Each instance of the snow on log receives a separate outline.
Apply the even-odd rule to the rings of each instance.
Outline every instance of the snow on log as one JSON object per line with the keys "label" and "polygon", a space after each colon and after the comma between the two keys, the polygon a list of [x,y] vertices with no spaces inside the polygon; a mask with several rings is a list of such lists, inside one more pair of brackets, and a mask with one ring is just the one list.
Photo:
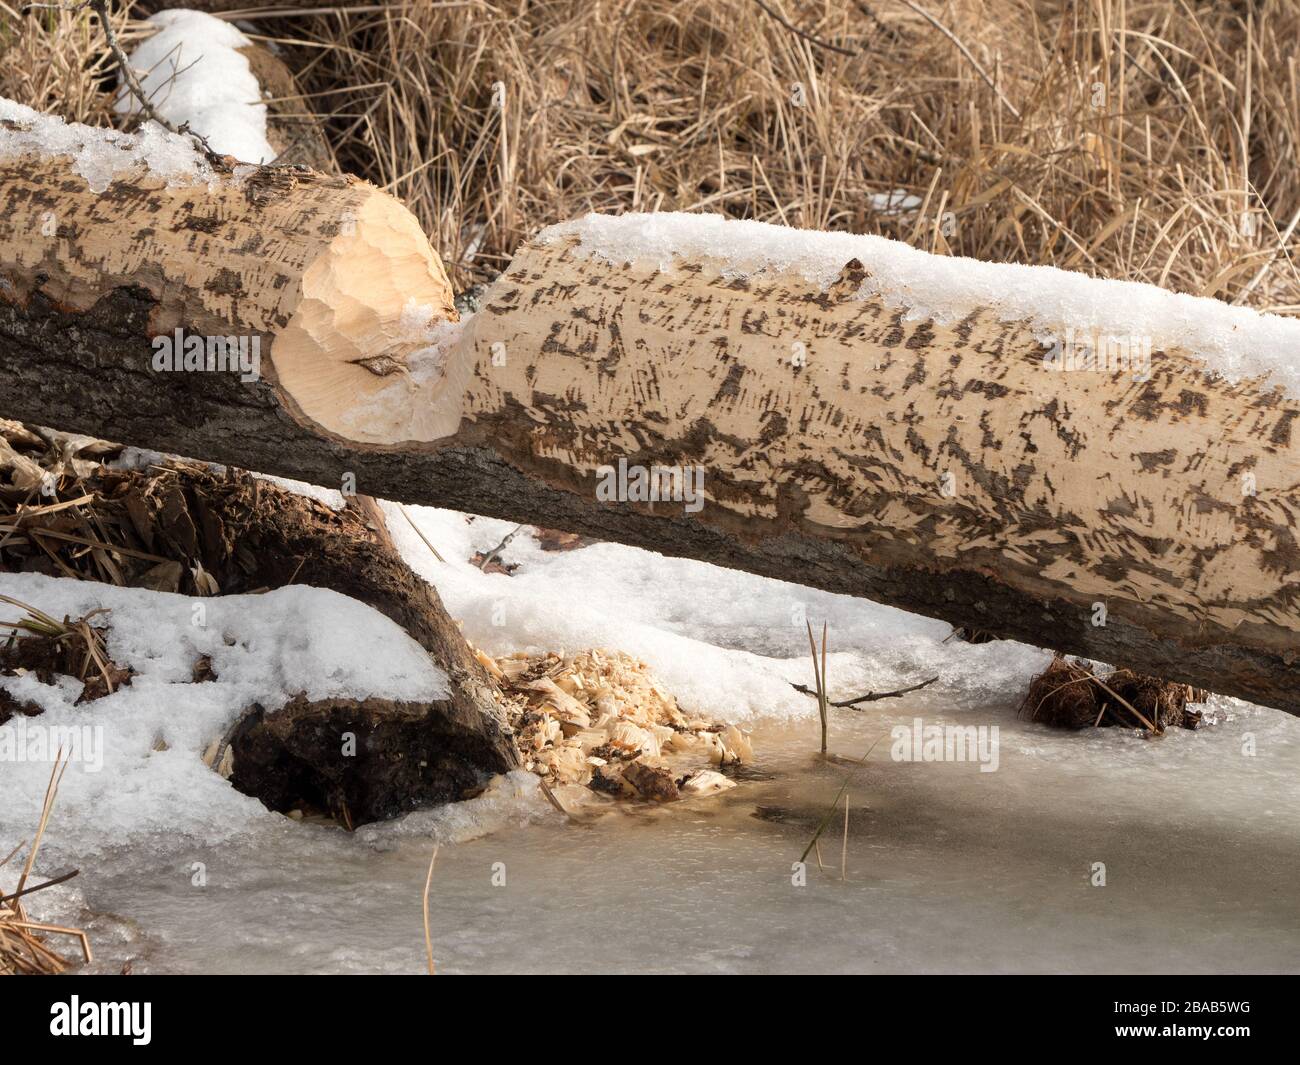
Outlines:
{"label": "snow on log", "polygon": [[[335,161],[314,114],[303,106],[304,95],[289,68],[270,50],[254,43],[233,24],[199,10],[161,10],[141,23],[155,31],[132,50],[128,59],[155,111],[177,128],[184,126],[204,137],[214,150],[249,163],[301,163],[323,173],[336,173]],[[140,105],[124,84],[119,84],[116,112],[130,116],[140,115]]]}
{"label": "snow on log", "polygon": [[[524,246],[463,331],[442,268],[407,211],[371,187],[292,170],[237,168],[231,176],[126,170],[143,152],[116,140],[112,177],[64,132],[19,131],[11,109],[0,134],[0,413],[311,482],[561,528],[874,599],[996,634],[1095,658],[1300,713],[1294,661],[1300,648],[1299,454],[1293,431],[1300,391],[1300,323],[1154,289],[1047,270],[933,257],[887,240],[685,216],[596,218],[552,228]],[[261,357],[224,370],[203,355],[231,336]]]}

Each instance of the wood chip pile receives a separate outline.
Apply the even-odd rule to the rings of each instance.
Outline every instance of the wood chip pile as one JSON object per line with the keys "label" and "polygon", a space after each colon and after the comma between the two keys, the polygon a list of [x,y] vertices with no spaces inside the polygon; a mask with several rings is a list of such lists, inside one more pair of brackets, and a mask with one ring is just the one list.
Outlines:
{"label": "wood chip pile", "polygon": [[513,655],[495,659],[480,651],[477,657],[507,692],[524,766],[554,786],[578,786],[610,798],[664,802],[721,792],[736,785],[721,769],[753,760],[751,741],[738,727],[688,715],[656,682],[646,664],[622,652],[587,650],[575,654]]}

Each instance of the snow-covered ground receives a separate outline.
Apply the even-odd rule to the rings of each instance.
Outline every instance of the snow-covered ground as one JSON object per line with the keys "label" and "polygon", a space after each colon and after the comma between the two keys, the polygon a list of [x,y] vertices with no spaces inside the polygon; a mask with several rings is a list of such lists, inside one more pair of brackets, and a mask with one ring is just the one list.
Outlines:
{"label": "snow-covered ground", "polygon": [[890,691],[938,674],[953,698],[977,704],[990,691],[1018,685],[1047,661],[1045,653],[1018,644],[980,645],[941,642],[951,633],[949,625],[869,602],[615,544],[599,544],[572,552],[548,553],[525,531],[512,541],[505,556],[521,565],[514,575],[484,574],[468,562],[475,552],[492,550],[515,526],[430,508],[406,507],[407,512],[448,563],[439,563],[393,504],[388,507],[388,525],[409,564],[435,586],[471,641],[494,655],[514,650],[577,650],[594,646],[622,650],[647,661],[687,711],[735,722],[809,715],[813,702],[792,689],[791,682],[810,683],[806,621],[830,626],[828,674],[835,692]]}
{"label": "snow-covered ground", "polygon": [[[491,651],[611,646],[645,657],[684,706],[746,723],[757,745],[755,776],[721,797],[613,816],[590,826],[563,824],[526,773],[501,779],[481,798],[347,833],[273,815],[201,764],[198,750],[247,697],[280,702],[295,690],[413,695],[443,682],[406,636],[373,612],[330,593],[306,588],[203,601],[30,576],[0,575],[0,590],[60,615],[110,605],[110,652],[141,671],[130,688],[78,708],[62,704],[37,721],[103,725],[103,768],[73,764],[63,784],[40,863],[47,874],[77,864],[83,874],[59,894],[52,916],[90,920],[102,969],[113,972],[129,956],[136,971],[421,971],[420,893],[432,841],[442,842],[431,901],[436,955],[442,972],[1033,969],[1037,970],[1293,969],[1300,945],[1300,918],[1291,902],[1300,862],[1300,721],[1273,711],[1215,698],[1207,727],[1150,741],[1117,729],[1066,735],[1016,718],[1015,703],[1047,654],[1021,645],[944,643],[948,626],[877,605],[610,544],[548,554],[524,530],[504,552],[516,574],[482,574],[467,559],[497,545],[513,525],[420,507],[405,509],[447,561],[439,563],[393,505],[389,524],[408,561],[434,583],[471,640]],[[788,686],[809,677],[804,619],[830,622],[832,695],[901,686],[938,673],[939,683],[903,699],[832,713],[831,750],[855,758],[878,744],[849,791],[848,881],[838,881],[844,827],[838,817],[801,887],[791,870],[849,769],[818,761],[814,702]],[[923,722],[999,727],[997,771],[966,763],[893,761],[890,732]],[[0,838],[17,841],[33,826],[49,764],[0,764]],[[183,684],[198,653],[212,654],[219,683]],[[206,629],[191,624],[196,603],[208,610]]]}
{"label": "snow-covered ground", "polygon": [[[55,616],[77,618],[102,607],[110,611],[93,622],[110,626],[106,647],[112,660],[137,671],[130,684],[94,702],[74,706],[82,685],[71,677],[54,690],[30,676],[0,678],[0,685],[19,701],[32,700],[47,709],[35,718],[16,717],[0,729],[0,843],[34,828],[59,737],[67,737],[74,762],[62,781],[57,816],[63,826],[51,844],[73,855],[181,834],[211,843],[257,828],[267,815],[260,803],[239,794],[199,759],[207,744],[222,735],[244,708],[258,701],[272,710],[303,691],[311,698],[384,696],[396,699],[432,699],[447,695],[447,677],[400,627],[369,607],[329,590],[292,586],[260,594],[203,599],[32,574],[2,574],[0,592]],[[216,681],[192,684],[194,664],[203,656],[209,656]],[[0,619],[17,620],[23,612],[3,604]]]}

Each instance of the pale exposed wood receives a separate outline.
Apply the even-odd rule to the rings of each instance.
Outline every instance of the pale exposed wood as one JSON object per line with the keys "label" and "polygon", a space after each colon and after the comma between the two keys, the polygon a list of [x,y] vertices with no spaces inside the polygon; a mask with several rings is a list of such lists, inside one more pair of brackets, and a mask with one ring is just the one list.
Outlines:
{"label": "pale exposed wood", "polygon": [[[408,213],[370,187],[280,171],[192,191],[119,181],[99,198],[80,190],[56,161],[0,163],[0,368],[11,388],[0,413],[330,485],[352,473],[361,492],[563,528],[876,599],[976,627],[1300,712],[1293,665],[1300,643],[1296,401],[1253,384],[1215,381],[1185,352],[1157,351],[1150,382],[1119,374],[1045,372],[1033,333],[976,309],[957,325],[907,320],[903,310],[855,296],[863,263],[846,263],[841,283],[822,293],[796,275],[737,281],[708,259],[662,269],[585,259],[571,241],[525,245],[458,343],[450,333],[439,349],[405,335],[402,310],[412,298],[440,320],[454,319],[446,277]],[[152,372],[149,338],[180,325],[198,332],[256,331],[263,339],[263,376],[247,383],[230,374]],[[638,465],[700,464],[708,501],[697,514],[676,505],[598,502],[596,470],[621,458]],[[66,212],[58,241],[33,240],[33,219],[52,201]],[[355,212],[356,232],[339,232],[343,211]],[[1242,473],[1253,473],[1257,495],[1242,494]],[[793,344],[805,344],[806,365],[792,364]],[[1096,602],[1105,603],[1107,624],[1093,625]],[[417,379],[406,368],[432,358]]]}
{"label": "pale exposed wood", "polygon": [[[1300,650],[1300,558],[1294,538],[1300,522],[1300,447],[1291,432],[1300,404],[1272,389],[1213,378],[1199,360],[1176,350],[1154,352],[1151,380],[1120,372],[1054,372],[1044,368],[1045,348],[1025,324],[1000,322],[978,309],[956,325],[906,321],[902,310],[855,296],[866,266],[847,263],[838,292],[819,293],[797,276],[766,275],[751,282],[723,277],[724,263],[701,261],[665,271],[646,265],[614,266],[577,255],[571,240],[523,248],[468,330],[474,370],[466,417],[492,419],[512,407],[542,414],[528,435],[531,458],[589,476],[619,455],[641,463],[697,462],[707,470],[710,522],[777,531],[788,526],[830,537],[898,564],[991,573],[1037,597],[1074,599],[1086,624],[1093,601],[1192,639],[1210,629],[1284,652]],[[492,344],[504,345],[504,366],[492,363]],[[797,344],[804,366],[791,361]]]}
{"label": "pale exposed wood", "polygon": [[[425,438],[443,429],[432,415],[434,396],[412,392],[410,409],[391,401],[374,408],[375,420],[357,419],[371,397],[391,390],[386,375],[427,344],[403,322],[408,307],[425,308],[438,319],[455,320],[450,283],[413,216],[395,200],[362,181],[328,178],[297,168],[244,168],[233,177],[190,187],[170,187],[149,173],[114,184],[96,196],[59,161],[24,158],[1,163],[8,243],[2,267],[13,292],[29,292],[35,287],[65,310],[84,314],[103,294],[127,286],[146,286],[157,296],[147,324],[151,336],[185,334],[258,337],[263,354],[275,343],[274,377],[310,421],[360,440],[383,442],[402,437]],[[57,224],[56,234],[44,236],[50,215]]]}

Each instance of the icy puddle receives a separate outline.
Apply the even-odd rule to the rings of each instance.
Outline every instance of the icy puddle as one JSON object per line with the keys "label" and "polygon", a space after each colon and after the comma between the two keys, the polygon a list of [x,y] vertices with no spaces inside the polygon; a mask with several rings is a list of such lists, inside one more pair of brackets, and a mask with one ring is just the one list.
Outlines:
{"label": "icy puddle", "polygon": [[[113,854],[85,864],[84,886],[94,907],[134,918],[142,937],[128,946],[106,930],[97,943],[106,970],[132,954],[135,972],[421,972],[425,963],[420,901],[433,831],[462,841],[441,846],[430,896],[434,955],[440,972],[1294,971],[1300,967],[1300,812],[1300,723],[1270,711],[1234,707],[1220,724],[1151,741],[1112,730],[1083,736],[1054,733],[1017,722],[1011,707],[977,716],[1001,727],[999,769],[981,774],[976,763],[895,763],[884,740],[850,789],[847,847],[841,808],[821,840],[822,870],[810,855],[805,886],[795,886],[792,868],[849,770],[816,759],[816,722],[762,725],[755,730],[759,778],[712,799],[609,816],[591,824],[564,824],[531,787],[508,788],[469,807],[422,813],[348,837],[333,829],[273,822],[242,844]],[[972,720],[971,712],[941,716],[942,698],[912,700],[833,720],[832,750],[856,757],[894,724]],[[207,887],[193,887],[193,862],[204,862]],[[1105,864],[1105,886],[1092,886],[1097,862]],[[1255,756],[1241,754],[1247,734],[1254,734]]]}
{"label": "icy puddle", "polygon": [[[262,597],[206,600],[213,623],[194,630],[190,600],[91,584],[0,574],[0,590],[59,614],[112,605],[109,652],[138,669],[131,687],[79,708],[67,697],[38,721],[105,724],[102,771],[74,763],[63,783],[41,854],[39,879],[80,867],[72,884],[42,893],[43,917],[88,927],[99,971],[172,972],[423,972],[425,961],[420,898],[433,839],[442,841],[431,892],[433,951],[440,972],[1300,971],[1300,718],[1216,698],[1200,732],[1173,729],[1156,741],[1114,729],[1062,734],[1018,719],[1014,708],[1049,654],[1013,643],[965,644],[949,638],[950,626],[873,604],[610,544],[551,554],[522,534],[509,547],[514,576],[484,574],[467,560],[498,545],[513,525],[412,506],[410,516],[448,561],[439,563],[402,516],[390,511],[390,527],[411,564],[435,585],[470,640],[491,654],[607,647],[641,657],[685,710],[751,728],[756,760],[739,787],[714,797],[612,814],[592,823],[565,823],[526,773],[504,778],[484,797],[356,832],[288,821],[238,793],[199,760],[205,743],[253,699],[286,701],[297,690],[422,690],[438,682],[426,663],[402,655],[404,636],[331,593],[291,588]],[[800,884],[794,865],[851,769],[819,760],[816,706],[790,683],[812,684],[805,620],[830,623],[830,697],[897,689],[937,675],[933,687],[858,711],[832,710],[831,751],[854,759],[880,741],[849,791],[848,837],[838,810]],[[979,762],[894,761],[891,729],[922,724],[998,728],[997,771],[981,772]],[[48,764],[0,764],[0,856],[32,834],[49,770]],[[211,653],[224,679],[217,684],[188,684],[196,654]]]}

